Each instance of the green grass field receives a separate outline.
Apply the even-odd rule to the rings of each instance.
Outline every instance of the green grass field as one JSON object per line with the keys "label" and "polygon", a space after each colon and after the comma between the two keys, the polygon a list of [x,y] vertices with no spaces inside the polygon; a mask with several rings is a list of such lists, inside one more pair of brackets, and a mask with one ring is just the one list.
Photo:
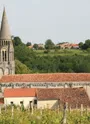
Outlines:
{"label": "green grass field", "polygon": [[49,50],[49,52],[47,53],[43,52],[46,50],[35,50],[36,55],[39,56],[49,56],[47,55],[52,56],[56,56],[60,55],[61,56],[74,55],[81,55],[86,56],[90,54],[90,53],[84,50],[74,49],[63,49],[65,50],[61,49],[59,50]]}

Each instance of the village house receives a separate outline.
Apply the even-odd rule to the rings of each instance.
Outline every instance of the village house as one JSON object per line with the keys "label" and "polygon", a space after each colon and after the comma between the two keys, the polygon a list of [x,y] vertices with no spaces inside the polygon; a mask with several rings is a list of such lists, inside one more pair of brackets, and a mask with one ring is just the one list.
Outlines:
{"label": "village house", "polygon": [[31,106],[32,101],[34,106],[37,102],[36,89],[34,88],[23,88],[9,89],[10,88],[4,90],[4,104],[7,105],[11,105],[16,104],[14,105],[21,106],[23,104],[26,109],[28,107]]}
{"label": "village house", "polygon": [[71,48],[74,49],[79,49],[79,44],[70,44]]}
{"label": "village house", "polygon": [[65,42],[57,44],[58,47],[59,45],[61,49],[79,49],[79,45],[77,44],[75,44],[67,42]]}

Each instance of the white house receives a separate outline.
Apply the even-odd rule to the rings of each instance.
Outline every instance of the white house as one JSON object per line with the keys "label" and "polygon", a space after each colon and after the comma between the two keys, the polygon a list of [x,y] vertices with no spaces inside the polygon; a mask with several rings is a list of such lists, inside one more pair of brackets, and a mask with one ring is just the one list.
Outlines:
{"label": "white house", "polygon": [[31,103],[33,103],[34,106],[37,102],[36,93],[36,89],[34,88],[14,88],[16,89],[12,88],[14,89],[5,89],[4,92],[4,103],[5,105],[9,105],[13,104],[21,106],[19,105],[23,104],[24,106],[25,107],[31,107]]}

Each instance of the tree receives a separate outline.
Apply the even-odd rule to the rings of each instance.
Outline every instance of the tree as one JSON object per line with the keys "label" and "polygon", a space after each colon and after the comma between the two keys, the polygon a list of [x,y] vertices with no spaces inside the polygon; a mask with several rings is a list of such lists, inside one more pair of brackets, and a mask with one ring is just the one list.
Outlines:
{"label": "tree", "polygon": [[80,42],[79,44],[79,48],[81,48],[82,49],[84,44],[82,43],[84,42]]}
{"label": "tree", "polygon": [[15,47],[15,58],[19,60],[23,63],[25,63],[25,62],[30,60],[31,58],[35,56],[34,52],[30,49],[27,47],[25,46],[27,45],[19,45]]}
{"label": "tree", "polygon": [[33,47],[33,48],[37,50],[38,48],[38,44],[34,44]]}
{"label": "tree", "polygon": [[89,39],[85,41],[85,43],[88,49],[89,47],[90,49],[90,39]]}
{"label": "tree", "polygon": [[32,72],[26,65],[22,63],[18,60],[15,60],[15,73],[18,74],[27,74]]}
{"label": "tree", "polygon": [[13,41],[14,46],[16,46],[24,44],[25,43],[22,43],[21,39],[19,37],[15,37],[14,36]]}
{"label": "tree", "polygon": [[48,49],[53,49],[55,46],[51,39],[48,39],[45,43],[45,48]]}
{"label": "tree", "polygon": [[27,46],[31,46],[32,45],[31,42],[27,42],[26,45]]}
{"label": "tree", "polygon": [[79,47],[82,49],[86,50],[86,49],[90,48],[90,39],[89,39],[87,40],[86,40],[84,44],[81,42],[79,43]]}

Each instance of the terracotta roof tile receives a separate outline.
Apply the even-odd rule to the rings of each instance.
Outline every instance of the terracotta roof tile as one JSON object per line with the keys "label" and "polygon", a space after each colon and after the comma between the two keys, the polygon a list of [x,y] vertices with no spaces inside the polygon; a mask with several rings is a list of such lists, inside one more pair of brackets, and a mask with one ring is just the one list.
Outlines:
{"label": "terracotta roof tile", "polygon": [[14,89],[7,88],[9,89],[5,89],[4,92],[4,97],[35,97],[36,95],[36,89],[34,88],[12,88]]}
{"label": "terracotta roof tile", "polygon": [[2,76],[2,79],[1,77],[0,82],[65,82],[63,81],[69,82],[67,81],[71,82],[69,81],[76,81],[74,82],[79,81],[90,81],[90,73],[48,73],[44,74],[22,74],[10,75]]}
{"label": "terracotta roof tile", "polygon": [[55,99],[59,99],[61,104],[62,103],[68,102],[69,106],[70,104],[72,108],[75,108],[77,103],[78,107],[80,107],[82,103],[85,107],[88,106],[90,107],[90,101],[86,92],[84,88],[58,88],[52,89],[54,88],[49,89],[51,88],[47,89],[44,89],[40,88],[42,89],[37,89],[37,96],[38,100],[42,100]]}

